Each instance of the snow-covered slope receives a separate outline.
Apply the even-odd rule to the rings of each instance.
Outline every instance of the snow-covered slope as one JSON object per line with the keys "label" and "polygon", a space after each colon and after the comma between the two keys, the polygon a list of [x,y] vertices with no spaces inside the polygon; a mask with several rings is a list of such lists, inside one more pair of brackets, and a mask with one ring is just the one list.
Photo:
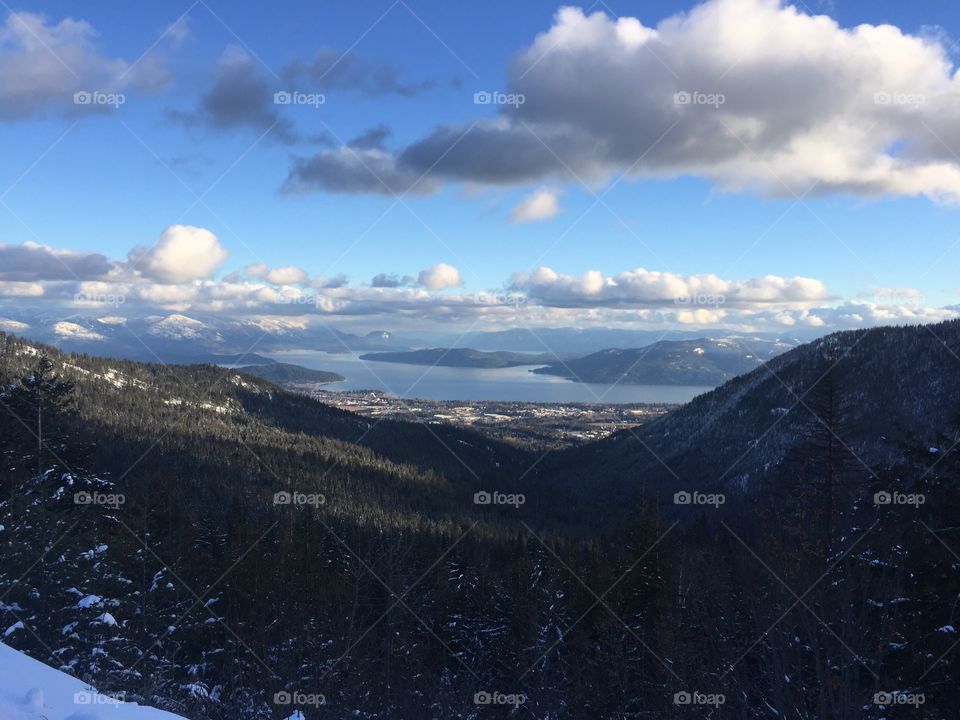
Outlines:
{"label": "snow-covered slope", "polygon": [[153,708],[122,702],[116,698],[98,694],[80,680],[60,672],[5,645],[0,642],[0,720],[183,720],[178,716]]}

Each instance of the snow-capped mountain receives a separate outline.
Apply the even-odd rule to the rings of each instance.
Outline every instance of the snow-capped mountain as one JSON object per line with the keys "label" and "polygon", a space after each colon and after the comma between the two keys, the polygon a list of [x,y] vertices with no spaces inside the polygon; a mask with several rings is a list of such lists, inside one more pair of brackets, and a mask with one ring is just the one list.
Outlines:
{"label": "snow-capped mountain", "polygon": [[126,313],[124,307],[110,308],[109,312],[56,315],[9,306],[0,308],[0,331],[20,335],[31,340],[55,345],[65,350],[142,360],[183,360],[216,354],[233,354],[251,351],[291,350],[360,351],[391,349],[405,349],[409,346],[387,331],[374,331],[362,336],[336,330],[319,322],[309,323],[297,318],[254,317],[243,319],[230,319],[212,315],[175,313],[137,316]]}

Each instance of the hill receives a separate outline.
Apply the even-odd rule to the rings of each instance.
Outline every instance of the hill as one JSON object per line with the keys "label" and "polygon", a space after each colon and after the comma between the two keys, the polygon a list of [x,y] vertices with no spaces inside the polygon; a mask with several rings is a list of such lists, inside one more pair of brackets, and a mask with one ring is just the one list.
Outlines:
{"label": "hill", "polygon": [[528,365],[539,365],[557,361],[557,356],[551,353],[533,354],[503,351],[480,351],[464,348],[432,348],[403,352],[389,352],[371,353],[360,356],[362,360],[432,366],[475,368],[504,368]]}
{"label": "hill", "polygon": [[579,358],[560,362],[553,359],[547,367],[534,369],[534,373],[556,375],[578,382],[611,384],[616,383],[626,384],[716,386],[735,376],[752,370],[765,361],[791,347],[795,343],[749,338],[730,337],[717,339],[701,338],[694,340],[664,340],[643,348],[631,349],[608,349]]}
{"label": "hill", "polygon": [[311,369],[293,364],[277,362],[245,366],[241,368],[242,373],[256,377],[282,386],[286,385],[307,384],[326,384],[344,381],[346,378],[338,373]]}

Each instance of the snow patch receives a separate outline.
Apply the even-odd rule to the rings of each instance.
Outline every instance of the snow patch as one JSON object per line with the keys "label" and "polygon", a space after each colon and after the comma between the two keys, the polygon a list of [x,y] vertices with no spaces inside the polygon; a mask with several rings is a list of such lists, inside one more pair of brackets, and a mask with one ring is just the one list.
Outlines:
{"label": "snow patch", "polygon": [[9,720],[184,720],[178,716],[153,708],[125,702],[118,698],[100,694],[80,680],[58,671],[5,645],[0,642],[0,719]]}

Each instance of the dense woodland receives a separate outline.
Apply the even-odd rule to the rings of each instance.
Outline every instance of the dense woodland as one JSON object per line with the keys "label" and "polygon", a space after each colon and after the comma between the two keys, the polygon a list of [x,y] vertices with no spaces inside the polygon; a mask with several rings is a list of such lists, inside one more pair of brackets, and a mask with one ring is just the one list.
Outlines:
{"label": "dense woodland", "polygon": [[[209,366],[161,366],[63,354],[0,335],[0,630],[3,641],[107,690],[193,718],[289,718],[295,708],[274,702],[279,690],[324,697],[325,705],[300,707],[307,718],[792,718],[956,718],[960,626],[960,458],[954,446],[960,435],[960,324],[838,334],[786,354],[655,422],[592,445],[543,456],[448,426],[366,420],[232,370]],[[682,489],[725,493],[722,506],[673,505],[672,494]],[[518,506],[474,504],[478,491],[525,495]],[[275,504],[275,492],[324,496],[312,505]],[[523,704],[475,704],[482,692],[524,696]]]}

